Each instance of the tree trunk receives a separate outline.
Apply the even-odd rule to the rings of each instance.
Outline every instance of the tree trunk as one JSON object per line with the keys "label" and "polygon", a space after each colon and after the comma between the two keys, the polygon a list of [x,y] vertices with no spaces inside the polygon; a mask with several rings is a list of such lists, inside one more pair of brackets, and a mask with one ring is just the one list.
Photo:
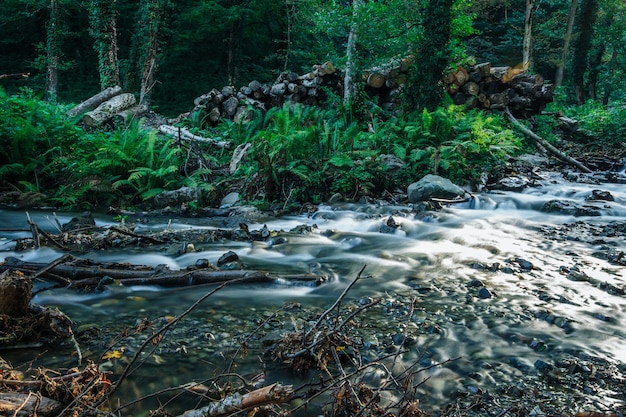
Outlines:
{"label": "tree trunk", "polygon": [[526,6],[524,26],[523,49],[523,64],[527,69],[531,67],[532,55],[532,26],[533,12],[535,1],[533,0],[526,0]]}
{"label": "tree trunk", "polygon": [[110,119],[118,113],[135,105],[136,101],[134,95],[129,93],[123,93],[112,98],[102,103],[95,109],[87,113],[83,117],[83,122],[86,126],[93,127],[98,126]]}
{"label": "tree trunk", "polygon": [[595,23],[598,10],[598,0],[583,0],[578,18],[578,31],[579,35],[574,50],[573,79],[575,91],[576,101],[578,105],[583,104],[586,99],[585,88],[584,84],[585,74],[588,68],[588,55],[591,47],[593,35],[593,30]]}
{"label": "tree trunk", "polygon": [[539,136],[523,125],[512,115],[508,109],[505,109],[505,116],[510,121],[528,137],[535,141],[539,145],[545,148],[551,154],[586,173],[591,173],[594,172],[581,163],[573,158],[563,153],[556,148],[544,139]]}
{"label": "tree trunk", "polygon": [[58,94],[58,76],[60,41],[58,22],[58,0],[50,0],[50,13],[47,31],[47,71],[46,94],[46,98],[48,102],[56,103]]}
{"label": "tree trunk", "polygon": [[98,55],[99,63],[100,84],[102,89],[113,86],[120,85],[118,54],[116,16],[117,18],[117,4],[116,0],[94,0],[90,8],[90,33],[95,39],[94,47]]}
{"label": "tree trunk", "polygon": [[346,63],[344,83],[344,105],[349,105],[353,101],[355,94],[355,88],[356,66],[357,54],[356,47],[358,35],[358,16],[359,10],[362,0],[353,0],[352,18],[346,48]]}
{"label": "tree trunk", "polygon": [[84,101],[79,104],[70,110],[66,113],[68,117],[73,117],[85,112],[95,109],[99,105],[104,102],[120,94],[122,91],[121,87],[117,86],[107,88],[99,93]]}
{"label": "tree trunk", "polygon": [[23,317],[28,313],[32,294],[33,283],[31,279],[23,276],[23,274],[9,270],[5,270],[0,276],[0,315],[5,315],[11,317]]}
{"label": "tree trunk", "polygon": [[161,11],[159,0],[144,0],[144,18],[146,19],[147,31],[147,41],[141,81],[140,96],[139,105],[146,105],[149,109],[152,89],[154,85],[154,78],[157,68],[157,56],[159,45],[158,38],[160,25],[162,20]]}
{"label": "tree trunk", "polygon": [[569,49],[573,28],[576,12],[577,8],[578,0],[571,0],[570,9],[569,9],[567,26],[564,38],[564,43],[559,63],[558,64],[554,84],[556,88],[562,85],[564,69],[565,65],[567,61],[567,56]]}

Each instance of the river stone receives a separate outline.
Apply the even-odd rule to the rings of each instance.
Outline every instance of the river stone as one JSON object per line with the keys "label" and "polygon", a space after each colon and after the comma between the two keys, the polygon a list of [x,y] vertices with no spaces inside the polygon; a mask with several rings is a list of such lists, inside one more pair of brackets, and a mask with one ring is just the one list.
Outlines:
{"label": "river stone", "polygon": [[184,203],[192,201],[198,202],[201,198],[201,192],[200,188],[194,187],[182,187],[178,189],[170,191],[164,191],[154,197],[152,201],[155,208],[175,207],[179,207]]}
{"label": "river stone", "polygon": [[521,177],[516,177],[510,176],[512,177],[506,177],[501,179],[495,184],[490,188],[497,190],[520,192],[526,188],[529,184],[528,179]]}
{"label": "river stone", "polygon": [[384,154],[380,156],[380,161],[384,167],[384,170],[391,173],[396,172],[406,164],[402,159],[393,154]]}
{"label": "river stone", "polygon": [[236,205],[240,202],[240,198],[239,193],[236,192],[232,192],[228,194],[221,200],[220,207],[221,208],[226,208],[231,207]]}
{"label": "river stone", "polygon": [[451,182],[450,180],[433,174],[428,174],[418,181],[409,185],[407,193],[408,193],[408,200],[413,203],[417,202],[426,201],[432,198],[449,199],[453,199],[465,196],[465,190]]}
{"label": "river stone", "polygon": [[589,201],[599,200],[604,201],[614,201],[614,197],[613,196],[610,192],[596,189],[592,191],[592,194],[587,197],[586,200]]}
{"label": "river stone", "polygon": [[574,202],[561,200],[551,200],[542,205],[541,211],[550,213],[554,213],[577,216],[602,216],[598,208],[594,206],[588,205],[582,205]]}

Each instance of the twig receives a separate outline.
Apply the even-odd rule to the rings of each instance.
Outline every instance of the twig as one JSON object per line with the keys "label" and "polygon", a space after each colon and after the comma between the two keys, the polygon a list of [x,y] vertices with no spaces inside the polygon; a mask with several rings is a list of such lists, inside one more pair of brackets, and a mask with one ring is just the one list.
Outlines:
{"label": "twig", "polygon": [[349,285],[345,288],[343,292],[331,307],[321,314],[316,323],[309,329],[305,335],[305,339],[310,335],[312,331],[318,327],[324,319],[327,316],[336,308],[339,306],[349,291],[356,283],[360,278],[366,267],[366,265],[364,265],[357,275]]}

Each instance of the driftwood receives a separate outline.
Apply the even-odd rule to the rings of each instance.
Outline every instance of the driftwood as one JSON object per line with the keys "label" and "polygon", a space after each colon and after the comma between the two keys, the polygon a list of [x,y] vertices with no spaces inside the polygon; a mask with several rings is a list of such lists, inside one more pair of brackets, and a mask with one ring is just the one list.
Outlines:
{"label": "driftwood", "polygon": [[213,402],[206,406],[201,408],[187,411],[178,417],[217,417],[231,414],[245,410],[270,404],[278,404],[287,402],[293,397],[294,391],[292,385],[272,384],[272,385],[258,389],[243,395],[236,393],[226,397],[221,400]]}
{"label": "driftwood", "polygon": [[40,394],[31,392],[27,393],[13,392],[0,393],[0,415],[5,416],[28,417],[33,416],[50,417],[57,417],[65,407],[64,403],[45,397]]}
{"label": "driftwood", "polygon": [[592,173],[593,171],[578,161],[560,151],[551,144],[520,123],[507,108],[504,113],[508,120],[516,127],[528,137],[544,148],[550,153],[560,159],[577,168],[586,173]]}
{"label": "driftwood", "polygon": [[113,117],[120,112],[130,108],[136,104],[136,100],[133,94],[129,93],[124,93],[117,95],[102,103],[95,109],[86,113],[83,117],[82,120],[85,125],[91,127],[95,127],[100,125]]}
{"label": "driftwood", "polygon": [[170,270],[166,267],[154,267],[125,264],[105,264],[95,263],[75,258],[74,264],[58,264],[50,268],[47,264],[27,262],[9,256],[0,266],[0,271],[16,270],[26,274],[35,273],[45,268],[46,272],[38,275],[42,278],[47,278],[58,282],[60,277],[71,281],[70,287],[99,287],[115,281],[124,286],[137,285],[184,286],[230,282],[255,283],[284,283],[310,285],[320,285],[326,277],[310,274],[274,274],[262,271],[236,270],[193,269],[179,270]]}
{"label": "driftwood", "polygon": [[228,149],[232,146],[232,142],[228,141],[221,141],[196,135],[184,128],[167,125],[159,125],[159,131],[164,134],[168,135],[173,136],[181,140],[195,141],[209,144],[215,146]]}
{"label": "driftwood", "polygon": [[97,106],[106,101],[121,93],[122,91],[121,87],[116,86],[107,88],[99,93],[84,101],[79,104],[70,110],[66,113],[68,117],[73,117],[85,112],[95,109]]}

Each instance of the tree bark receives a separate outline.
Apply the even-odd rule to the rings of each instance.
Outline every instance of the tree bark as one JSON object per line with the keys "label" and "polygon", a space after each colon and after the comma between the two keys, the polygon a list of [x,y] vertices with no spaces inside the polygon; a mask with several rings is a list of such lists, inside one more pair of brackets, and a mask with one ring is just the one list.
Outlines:
{"label": "tree bark", "polygon": [[551,144],[521,124],[511,113],[508,109],[505,109],[505,115],[510,122],[528,137],[543,147],[552,154],[562,160],[586,173],[591,173],[594,172],[578,161],[561,152]]}
{"label": "tree bark", "polygon": [[527,69],[531,67],[532,55],[532,26],[533,12],[535,1],[533,0],[526,0],[526,6],[524,26],[523,49],[523,64]]}
{"label": "tree bark", "polygon": [[5,315],[11,317],[21,317],[26,315],[29,309],[33,285],[32,280],[23,276],[22,274],[5,270],[0,276],[0,315]]}
{"label": "tree bark", "polygon": [[[59,276],[73,281],[69,286],[80,288],[106,285],[107,281],[101,281],[106,277],[118,281],[122,285],[149,285],[174,286],[184,286],[221,283],[235,281],[249,283],[274,283],[282,281],[312,285],[318,285],[325,279],[321,276],[310,274],[280,275],[262,271],[240,270],[223,270],[201,269],[179,270],[172,271],[166,268],[155,268],[143,266],[124,264],[97,264],[84,266],[76,265],[60,264],[48,269],[45,273],[39,274],[42,279],[54,274],[53,280],[58,281]],[[49,266],[39,263],[23,262],[15,258],[8,258],[4,263],[0,264],[0,271],[15,270],[25,273],[33,273]],[[7,291],[11,291],[10,287]]]}
{"label": "tree bark", "polygon": [[58,94],[58,72],[59,62],[60,40],[58,24],[58,0],[50,0],[50,13],[47,31],[47,70],[46,93],[46,98],[48,102],[56,103]]}
{"label": "tree bark", "polygon": [[147,106],[149,109],[152,89],[154,85],[154,79],[157,68],[157,56],[159,45],[158,38],[160,25],[162,20],[161,13],[162,13],[159,0],[145,0],[143,5],[144,13],[143,19],[147,20],[143,23],[148,26],[147,33],[147,44],[146,48],[141,81],[140,96],[139,104]]}
{"label": "tree bark", "polygon": [[294,391],[291,385],[273,384],[269,386],[260,388],[249,393],[242,395],[238,393],[228,396],[221,400],[213,402],[207,406],[197,409],[187,411],[177,417],[216,417],[225,415],[234,414],[243,410],[270,404],[280,404],[288,401],[293,397]]}
{"label": "tree bark", "polygon": [[0,414],[4,416],[23,417],[37,416],[42,417],[55,417],[59,415],[65,407],[62,403],[46,397],[42,397],[35,393],[4,392],[0,394]]}
{"label": "tree bark", "polygon": [[573,28],[576,12],[577,8],[578,0],[571,0],[566,30],[564,38],[564,42],[560,60],[557,67],[554,84],[556,88],[562,85],[564,69],[565,65],[567,61],[567,56],[569,49]]}
{"label": "tree bark", "polygon": [[83,117],[83,122],[86,126],[93,127],[98,126],[110,119],[118,113],[135,105],[136,101],[134,95],[130,93],[123,93],[112,98],[102,103],[95,109],[86,113]]}
{"label": "tree bark", "polygon": [[362,0],[353,0],[352,4],[353,6],[351,23],[346,48],[346,64],[344,80],[344,105],[348,106],[353,101],[355,94],[355,88],[356,66],[357,54],[356,47],[358,35],[358,16]]}
{"label": "tree bark", "polygon": [[99,71],[101,88],[103,89],[113,86],[120,85],[116,20],[117,16],[117,4],[116,0],[95,0],[89,9],[90,13],[90,32],[95,40],[94,47],[98,56],[98,67]]}
{"label": "tree bark", "polygon": [[77,105],[66,113],[68,117],[73,117],[85,112],[95,109],[99,105],[104,102],[120,94],[122,91],[121,87],[117,86],[109,87]]}
{"label": "tree bark", "polygon": [[176,137],[180,139],[199,142],[208,143],[215,146],[228,149],[232,146],[232,142],[228,141],[220,141],[213,139],[207,138],[194,134],[190,132],[184,128],[167,125],[162,125],[158,127],[161,133]]}

